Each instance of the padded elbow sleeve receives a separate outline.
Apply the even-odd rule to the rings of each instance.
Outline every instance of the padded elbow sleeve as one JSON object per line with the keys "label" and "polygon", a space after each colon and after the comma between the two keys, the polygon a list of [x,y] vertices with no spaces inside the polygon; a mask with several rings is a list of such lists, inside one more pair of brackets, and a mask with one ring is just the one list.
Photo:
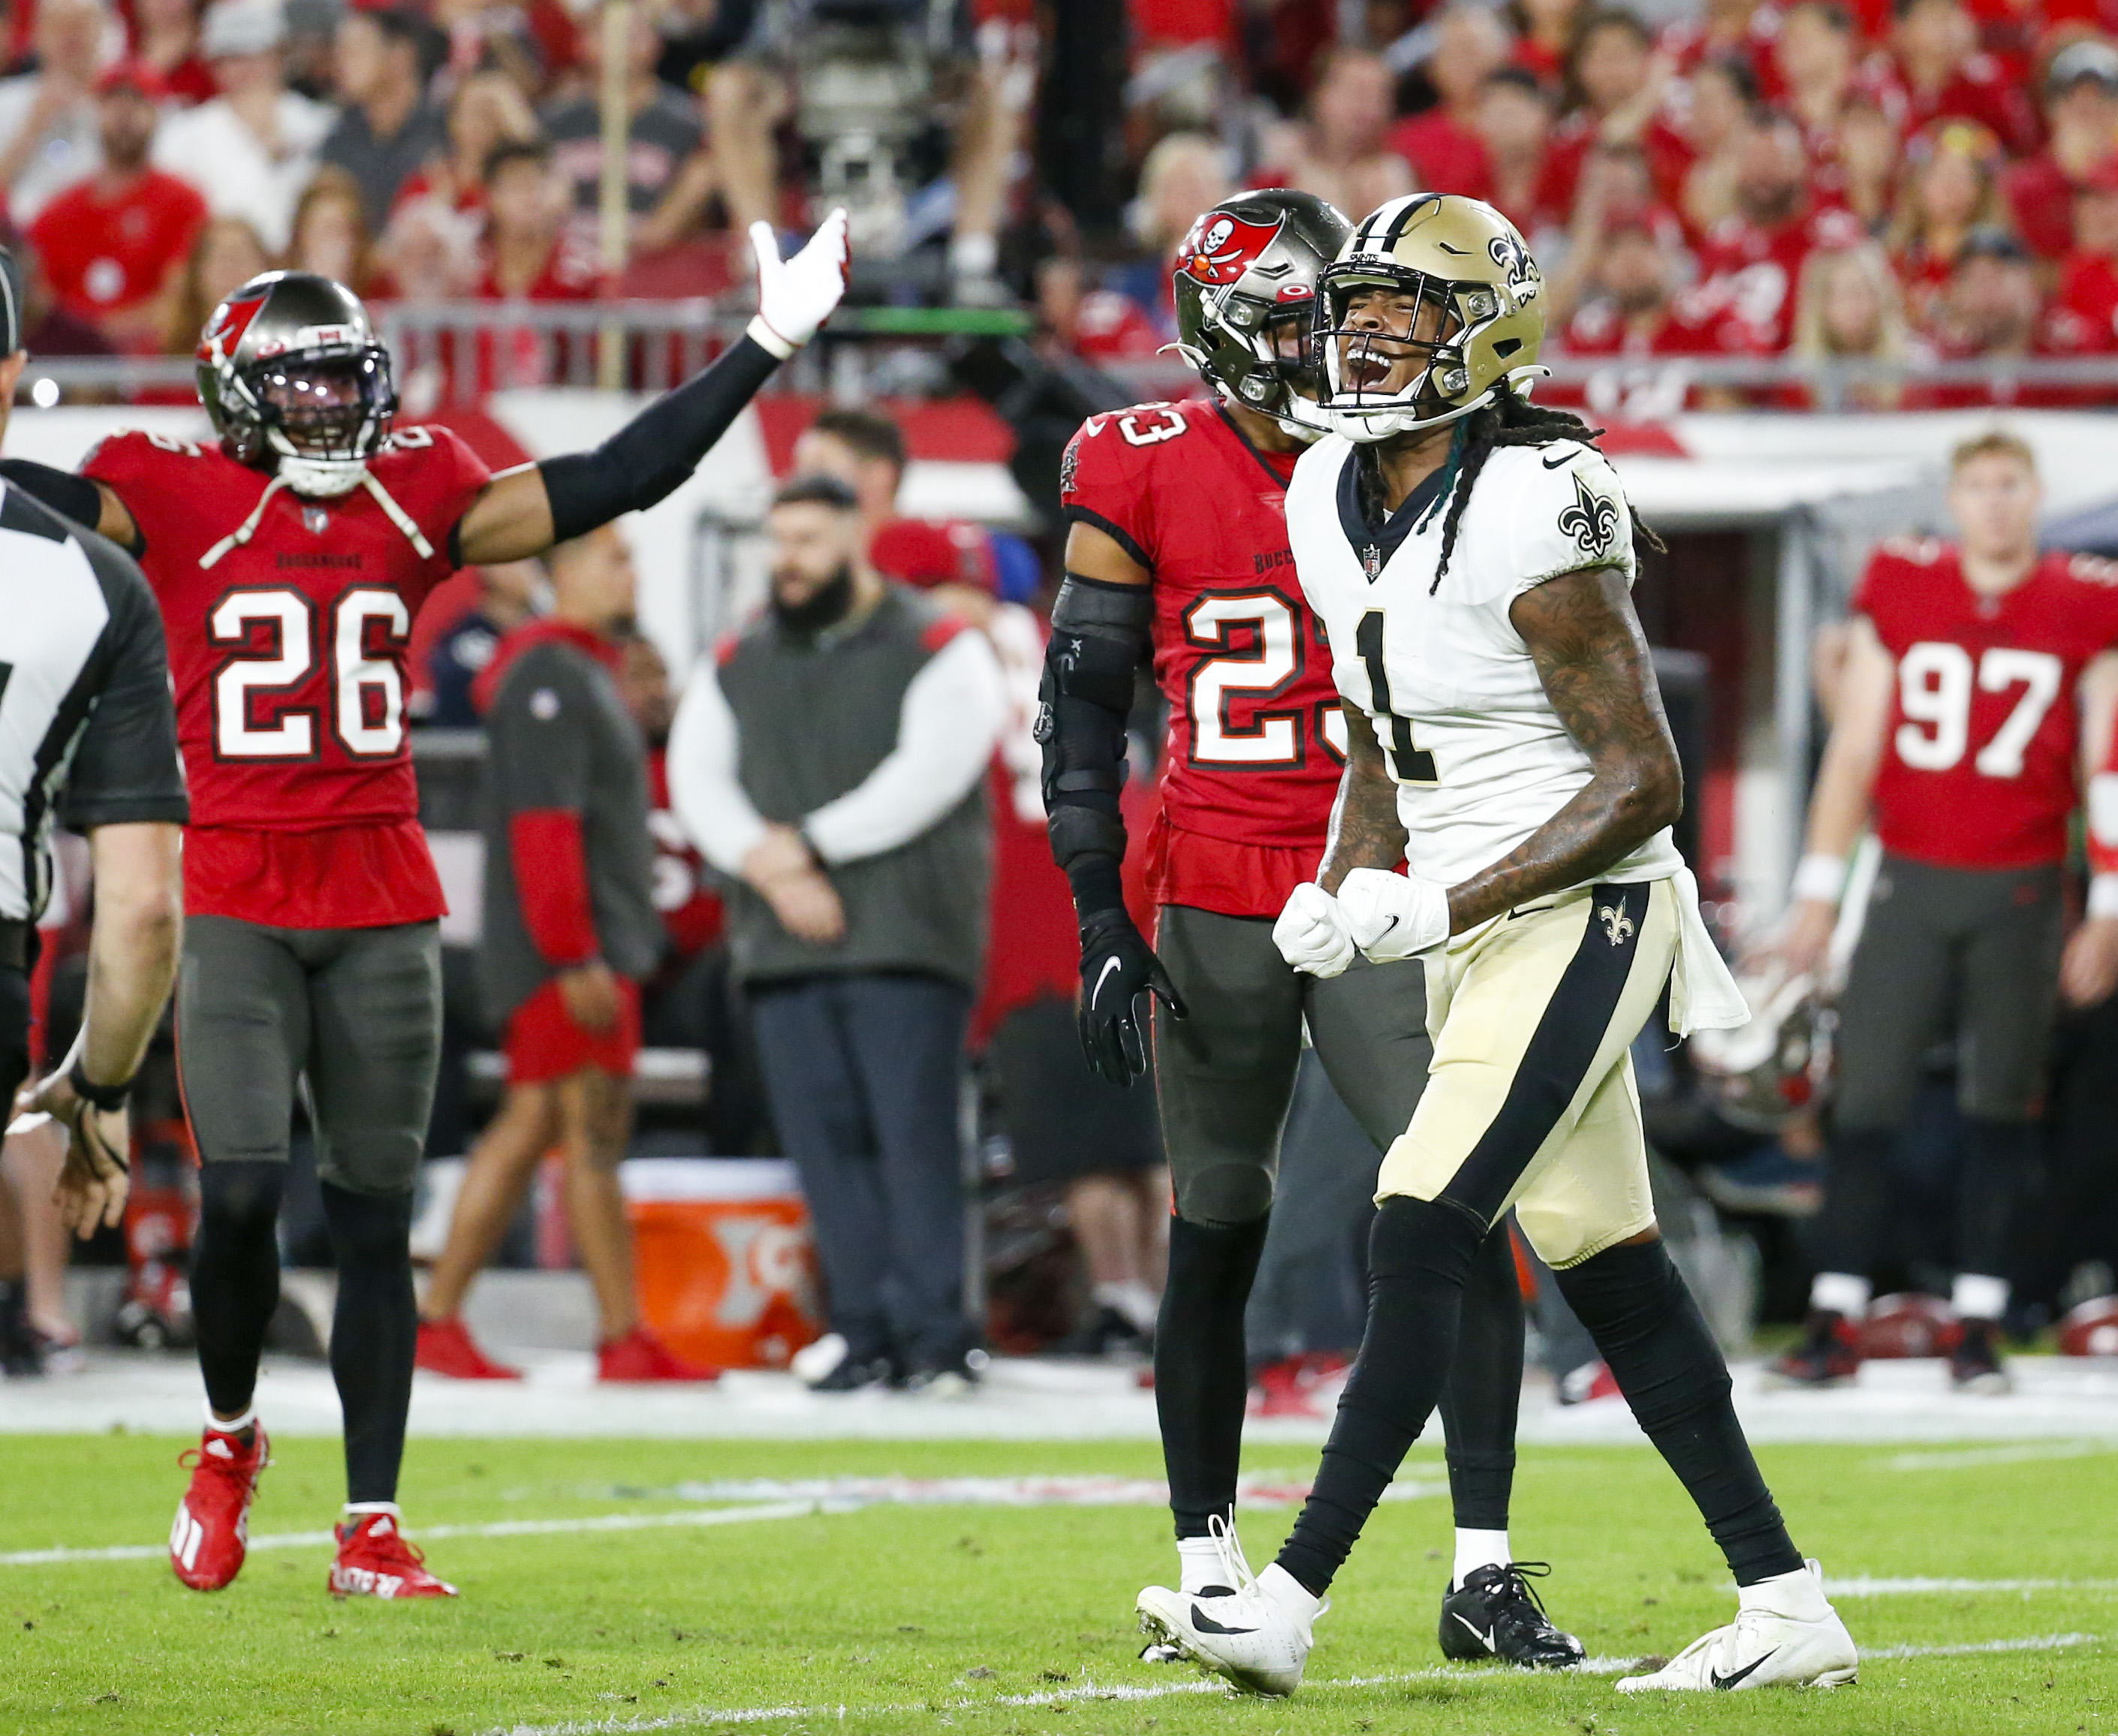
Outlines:
{"label": "padded elbow sleeve", "polygon": [[1125,775],[1125,725],[1152,610],[1152,595],[1146,587],[1109,584],[1069,573],[1054,604],[1036,732],[1043,755],[1042,785],[1054,858],[1072,878],[1080,859],[1097,854],[1121,860],[1126,843],[1118,803]]}

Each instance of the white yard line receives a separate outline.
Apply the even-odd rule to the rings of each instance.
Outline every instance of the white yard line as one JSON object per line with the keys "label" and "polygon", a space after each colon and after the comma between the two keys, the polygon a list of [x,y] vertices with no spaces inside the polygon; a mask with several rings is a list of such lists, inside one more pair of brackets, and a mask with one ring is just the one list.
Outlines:
{"label": "white yard line", "polygon": [[1857,1598],[1903,1595],[2028,1593],[2049,1590],[2104,1592],[2118,1590],[2118,1579],[2063,1579],[2050,1578],[1986,1579],[1913,1576],[1857,1576],[1843,1578],[1827,1575],[1826,1592],[1832,1597]]}
{"label": "white yard line", "polygon": [[1909,1451],[1894,1455],[1887,1461],[1888,1469],[1903,1473],[1978,1468],[2000,1465],[2106,1456],[2118,1451],[2118,1443],[2083,1440],[2065,1440],[2011,1446],[1942,1451]]}
{"label": "white yard line", "polygon": [[[705,1725],[839,1719],[855,1713],[864,1717],[927,1715],[936,1711],[998,1706],[1029,1708],[1098,1701],[1137,1702],[1193,1694],[1233,1694],[1223,1683],[1187,1678],[1160,1683],[1082,1684],[1032,1693],[883,1706],[816,1705],[761,1708],[697,1709],[646,1717],[603,1719],[494,1727],[481,1736],[622,1736]],[[2100,1635],[2072,1632],[2028,1637],[1940,1645],[1904,1645],[1864,1650],[1862,1659],[1878,1661],[2003,1653],[2047,1651],[2101,1642]],[[1302,1690],[1305,1697],[1338,1690],[1408,1685],[1422,1682],[1447,1681],[1464,1685],[1518,1683],[1538,1678],[1529,1673],[1435,1667],[1417,1670],[1307,1683]],[[1593,1659],[1582,1667],[1584,1674],[1615,1675],[1635,1667],[1635,1660]]]}

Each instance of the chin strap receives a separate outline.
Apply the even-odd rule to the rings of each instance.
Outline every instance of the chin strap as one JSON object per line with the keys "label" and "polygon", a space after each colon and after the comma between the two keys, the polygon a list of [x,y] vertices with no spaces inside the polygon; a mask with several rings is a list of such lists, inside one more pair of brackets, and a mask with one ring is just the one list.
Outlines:
{"label": "chin strap", "polygon": [[[415,521],[390,494],[382,483],[363,465],[358,477],[340,493],[349,493],[354,487],[364,488],[393,525],[406,537],[423,559],[432,559],[436,551]],[[210,548],[197,562],[201,569],[211,569],[228,553],[250,543],[273,496],[283,488],[302,493],[286,474],[275,474],[267,484],[248,515],[237,530]]]}

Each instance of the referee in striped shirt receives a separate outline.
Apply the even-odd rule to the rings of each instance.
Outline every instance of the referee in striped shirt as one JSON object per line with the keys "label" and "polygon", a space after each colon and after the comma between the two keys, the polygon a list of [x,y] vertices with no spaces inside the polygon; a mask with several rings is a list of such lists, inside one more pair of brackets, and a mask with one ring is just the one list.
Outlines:
{"label": "referee in striped shirt", "polygon": [[[69,1151],[58,1187],[62,1218],[83,1238],[122,1220],[129,1171],[127,1093],[172,986],[182,924],[180,840],[187,812],[162,625],[155,598],[135,562],[107,540],[65,520],[6,480],[8,462],[0,460],[0,1103],[22,1114],[49,1113],[70,1131]],[[56,823],[89,836],[95,906],[85,1014],[75,1047],[38,1086],[16,1095],[29,1074],[30,974],[50,882],[49,834]],[[0,1354],[9,1374],[37,1373],[40,1358],[25,1317],[21,1215],[11,1192],[0,1182]],[[12,255],[0,251],[0,434],[27,355],[21,346],[21,280]]]}

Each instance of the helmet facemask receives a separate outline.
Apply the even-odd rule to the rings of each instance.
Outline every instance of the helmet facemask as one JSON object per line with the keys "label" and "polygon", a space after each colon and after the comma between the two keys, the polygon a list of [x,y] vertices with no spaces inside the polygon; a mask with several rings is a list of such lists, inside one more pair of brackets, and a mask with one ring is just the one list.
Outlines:
{"label": "helmet facemask", "polygon": [[1327,269],[1320,285],[1316,342],[1325,389],[1321,409],[1333,428],[1355,442],[1369,442],[1450,424],[1484,405],[1492,396],[1491,388],[1466,400],[1472,378],[1466,355],[1469,342],[1503,312],[1501,294],[1489,285],[1453,280],[1371,260],[1349,262]]}
{"label": "helmet facemask", "polygon": [[280,456],[279,472],[299,494],[327,498],[345,493],[358,485],[367,463],[382,447],[397,405],[387,351],[377,344],[358,346],[331,345],[275,354],[237,371],[237,387],[249,397],[266,447]]}

